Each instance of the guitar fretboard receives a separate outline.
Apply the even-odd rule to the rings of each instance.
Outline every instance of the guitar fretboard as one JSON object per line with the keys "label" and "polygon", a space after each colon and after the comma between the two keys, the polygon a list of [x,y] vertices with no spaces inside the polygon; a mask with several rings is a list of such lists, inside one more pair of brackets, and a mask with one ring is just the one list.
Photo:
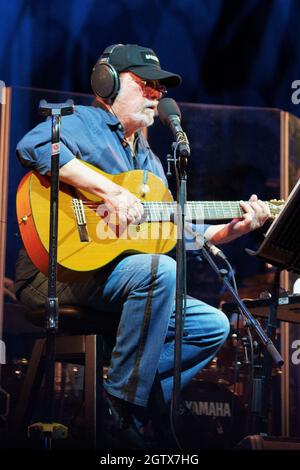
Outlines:
{"label": "guitar fretboard", "polygon": [[[242,217],[243,212],[238,201],[189,201],[186,206],[186,217],[188,221],[219,220],[229,220],[233,218],[238,218]],[[145,211],[146,221],[150,222],[167,221],[172,221],[177,214],[177,202],[144,202],[143,204]]]}

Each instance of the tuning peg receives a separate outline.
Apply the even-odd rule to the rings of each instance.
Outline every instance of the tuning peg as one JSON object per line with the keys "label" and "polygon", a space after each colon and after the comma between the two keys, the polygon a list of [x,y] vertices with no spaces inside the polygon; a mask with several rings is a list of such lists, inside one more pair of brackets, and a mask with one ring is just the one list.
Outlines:
{"label": "tuning peg", "polygon": [[277,216],[281,211],[284,206],[285,202],[283,199],[278,200],[276,199],[272,199],[268,203],[271,214],[271,218],[274,219],[277,217]]}
{"label": "tuning peg", "polygon": [[279,199],[272,199],[271,198],[270,203],[276,205],[281,205],[285,203],[286,202],[282,199],[277,200]]}

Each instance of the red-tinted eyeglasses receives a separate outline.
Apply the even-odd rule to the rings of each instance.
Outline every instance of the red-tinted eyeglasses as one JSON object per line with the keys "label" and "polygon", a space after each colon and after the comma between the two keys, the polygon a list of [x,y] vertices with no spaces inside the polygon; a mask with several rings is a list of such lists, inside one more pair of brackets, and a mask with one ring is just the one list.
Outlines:
{"label": "red-tinted eyeglasses", "polygon": [[130,72],[130,74],[133,80],[140,86],[142,90],[143,96],[148,97],[149,95],[152,96],[154,91],[162,95],[158,98],[160,99],[167,94],[167,90],[166,86],[160,83],[159,80],[144,80],[134,74]]}

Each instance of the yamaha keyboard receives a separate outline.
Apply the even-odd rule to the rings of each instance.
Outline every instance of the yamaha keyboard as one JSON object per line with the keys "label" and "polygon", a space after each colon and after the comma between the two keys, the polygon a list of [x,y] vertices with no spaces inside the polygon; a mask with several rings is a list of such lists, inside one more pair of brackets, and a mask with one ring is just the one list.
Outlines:
{"label": "yamaha keyboard", "polygon": [[[279,297],[278,300],[277,313],[276,318],[281,321],[289,322],[294,323],[300,323],[300,294],[287,294]],[[251,299],[242,300],[252,315],[256,317],[264,318],[268,318],[270,313],[270,306],[272,303],[272,299],[257,299],[249,300]],[[227,316],[232,314],[238,312],[238,308],[236,302],[226,302],[221,306],[222,310]]]}

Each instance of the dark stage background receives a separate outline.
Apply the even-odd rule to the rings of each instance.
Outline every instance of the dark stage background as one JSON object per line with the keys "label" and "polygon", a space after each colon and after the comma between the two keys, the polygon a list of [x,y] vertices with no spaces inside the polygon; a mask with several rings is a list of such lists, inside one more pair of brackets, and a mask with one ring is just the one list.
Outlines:
{"label": "dark stage background", "polygon": [[300,1],[294,0],[246,0],[242,1],[224,0],[151,0],[84,0],[49,0],[0,0],[0,78],[10,85],[29,86],[77,92],[90,92],[89,77],[91,68],[100,54],[107,45],[117,43],[136,43],[151,47],[157,52],[163,66],[179,73],[183,78],[183,85],[173,93],[174,98],[187,102],[216,103],[220,104],[279,107],[300,116],[300,108],[291,102],[291,83],[299,78],[300,60],[299,35]]}
{"label": "dark stage background", "polygon": [[[160,59],[162,67],[180,74],[184,81],[179,88],[168,93],[180,103],[212,104],[282,109],[300,117],[300,105],[292,102],[292,83],[300,78],[300,1],[294,0],[171,0],[160,1],[132,0],[59,0],[0,0],[0,78],[7,86],[28,87],[90,94],[90,72],[97,59],[106,46],[115,43],[135,43],[153,48]],[[191,193],[194,199],[245,199],[254,191],[264,199],[279,196],[280,161],[272,158],[279,155],[280,131],[278,122],[267,118],[259,122],[259,111],[242,112],[242,120],[219,118],[218,126],[209,128],[205,119],[193,119],[193,110],[183,104],[183,120],[191,134],[193,153],[190,167],[191,177],[194,181]],[[13,116],[14,126],[11,131],[10,176],[9,210],[7,276],[14,278],[14,262],[19,239],[15,235],[14,196],[17,182],[23,174],[14,157],[14,147],[31,122],[39,120],[30,100],[31,95],[24,92],[23,98],[13,103],[17,114]],[[259,232],[230,245],[227,252],[236,269],[239,283],[243,288],[246,280],[258,274],[265,275],[265,265],[245,256],[244,247],[256,248],[261,240]],[[190,259],[189,282],[191,293],[217,305],[222,290],[213,273],[198,271],[200,282],[205,286],[200,295],[195,275],[200,266]],[[168,131],[158,123],[149,133],[152,146],[164,159],[171,137]],[[20,338],[12,338],[8,343],[9,358],[21,355]],[[209,161],[206,143],[215,140],[215,161]],[[233,130],[235,136],[240,137],[231,153],[230,140]],[[299,423],[293,427],[294,434],[300,434]],[[257,129],[261,129],[262,141],[257,138]],[[204,125],[201,129],[196,128],[198,121]]]}

